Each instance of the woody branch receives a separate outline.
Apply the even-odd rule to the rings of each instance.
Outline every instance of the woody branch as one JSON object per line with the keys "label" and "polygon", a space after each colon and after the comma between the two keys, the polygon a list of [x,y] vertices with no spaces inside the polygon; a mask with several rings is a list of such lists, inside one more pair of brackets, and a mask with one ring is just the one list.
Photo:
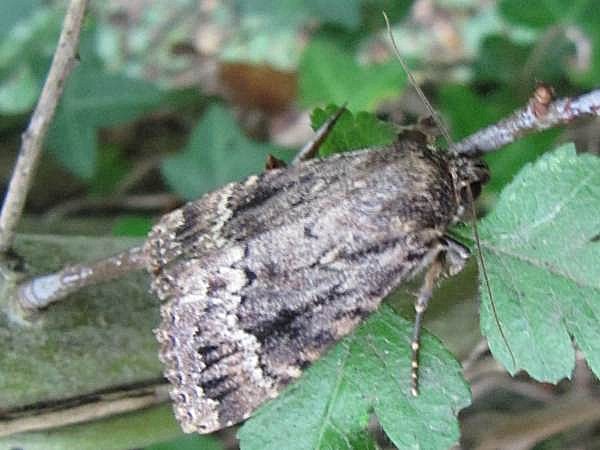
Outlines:
{"label": "woody branch", "polygon": [[0,215],[0,254],[8,251],[12,245],[17,225],[25,205],[26,198],[39,162],[43,143],[67,78],[72,70],[75,62],[81,28],[88,0],[72,0],[67,10],[59,40],[48,75],[27,129],[22,136],[22,143]]}
{"label": "woody branch", "polygon": [[[519,110],[497,123],[481,130],[450,147],[451,151],[469,156],[489,152],[508,144],[529,133],[568,123],[580,117],[597,116],[600,109],[600,90],[596,90],[578,97],[553,100],[551,88],[541,84],[526,107]],[[30,310],[42,308],[54,302],[61,300],[70,294],[86,286],[108,281],[133,270],[139,270],[145,266],[145,257],[140,248],[136,247],[107,259],[93,263],[70,266],[56,273],[35,278],[24,283],[19,288],[19,302],[22,307]]]}
{"label": "woody branch", "polygon": [[146,258],[142,247],[133,247],[110,257],[87,264],[83,263],[66,267],[55,273],[36,277],[20,285],[18,291],[18,301],[20,306],[26,310],[34,310],[43,308],[54,302],[64,299],[69,295],[85,287],[119,278],[132,271],[143,269],[146,265]]}
{"label": "woody branch", "polygon": [[467,156],[475,156],[485,153],[491,152],[511,143],[528,134],[571,122],[577,118],[598,116],[600,112],[600,90],[595,90],[577,97],[565,98],[554,100],[552,88],[541,84],[536,89],[527,106],[516,111],[506,118],[495,124],[478,131],[448,148],[451,152]]}

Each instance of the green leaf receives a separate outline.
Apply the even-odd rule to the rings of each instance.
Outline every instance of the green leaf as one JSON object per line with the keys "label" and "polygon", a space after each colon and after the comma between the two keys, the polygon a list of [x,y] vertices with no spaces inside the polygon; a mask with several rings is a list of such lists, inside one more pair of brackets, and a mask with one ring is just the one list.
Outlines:
{"label": "green leaf", "polygon": [[164,443],[156,444],[146,447],[146,450],[220,450],[224,448],[223,444],[215,439],[209,436],[187,435]]}
{"label": "green leaf", "polygon": [[[373,114],[365,112],[360,112],[355,115],[346,110],[340,116],[333,129],[319,149],[319,156],[324,157],[339,152],[389,144],[393,142],[396,137],[396,132],[393,126],[389,123],[381,121]],[[329,105],[325,109],[317,108],[311,113],[311,125],[315,131],[329,118],[333,116],[337,111],[339,107],[335,105]]]}
{"label": "green leaf", "polygon": [[63,8],[51,8],[37,0],[7,0],[0,3],[0,111],[4,114],[23,114],[33,107],[44,80],[57,42],[64,13]]}
{"label": "green leaf", "polygon": [[165,93],[152,84],[141,80],[131,79],[121,75],[107,74],[95,64],[87,64],[83,62],[73,73],[68,81],[47,141],[48,148],[66,168],[81,178],[90,179],[94,176],[97,162],[96,150],[98,129],[130,121],[160,106],[166,97]]}
{"label": "green leaf", "polygon": [[31,16],[41,5],[41,0],[5,0],[0,3],[0,39],[5,39],[10,33],[14,33],[14,29],[15,25]]}
{"label": "green leaf", "polygon": [[543,132],[537,133],[523,138],[507,146],[500,151],[494,152],[484,156],[490,168],[491,178],[485,187],[487,192],[500,192],[513,178],[525,164],[534,161],[549,148],[557,139],[561,131],[557,129],[550,129]]}
{"label": "green leaf", "polygon": [[370,414],[374,412],[387,435],[398,448],[446,449],[459,439],[459,431],[456,413],[471,402],[469,390],[462,376],[460,366],[438,340],[427,334],[423,337],[421,357],[421,394],[414,398],[410,392],[410,341],[413,324],[396,315],[389,307],[383,306],[352,336],[345,339],[306,371],[302,378],[283,393],[280,397],[261,408],[238,432],[242,450],[297,449],[333,448],[338,449],[375,448],[375,443],[366,433]]}
{"label": "green leaf", "polygon": [[510,85],[518,84],[524,75],[523,70],[528,61],[531,50],[531,46],[518,44],[501,35],[493,35],[485,38],[482,42],[478,57],[474,64],[474,71],[476,79],[480,81],[488,82],[492,81]]}
{"label": "green leaf", "polygon": [[600,230],[600,159],[591,155],[576,155],[573,144],[568,144],[551,153],[544,155],[534,165],[528,165],[502,193],[494,211],[481,221],[479,228],[482,250],[499,320],[516,362],[515,367],[493,317],[486,288],[482,286],[481,326],[495,356],[513,373],[523,368],[536,380],[554,382],[566,377],[570,377],[574,366],[574,352],[571,337],[582,351],[589,365],[596,375],[600,375],[600,254],[598,237]]}
{"label": "green leaf", "polygon": [[302,56],[299,68],[299,77],[300,101],[306,106],[313,106],[331,103],[338,104],[348,103],[349,109],[372,111],[380,101],[399,95],[406,83],[406,77],[400,65],[396,62],[367,66],[358,64],[350,53],[328,41],[322,40],[314,40],[309,45]]}
{"label": "green leaf", "polygon": [[317,20],[334,23],[352,28],[357,27],[360,23],[361,16],[360,14],[361,0],[331,0],[327,2],[320,0],[289,0],[285,1],[273,0],[240,1],[242,15],[250,14],[258,16],[266,16],[276,26],[293,28],[310,20]]}
{"label": "green leaf", "polygon": [[503,16],[510,21],[536,28],[542,28],[554,25],[557,23],[566,23],[579,20],[586,15],[588,11],[597,8],[597,3],[593,0],[574,0],[567,2],[560,0],[531,0],[524,4],[521,0],[502,0],[499,5],[499,9]]}
{"label": "green leaf", "polygon": [[262,171],[268,154],[273,148],[265,144],[258,144],[248,139],[241,131],[231,113],[223,107],[215,105],[209,108],[195,129],[186,147],[180,154],[165,158],[161,167],[161,171],[166,181],[173,190],[186,199],[193,199],[228,182],[239,180],[248,175]]}
{"label": "green leaf", "polygon": [[116,219],[112,229],[112,235],[117,236],[146,237],[150,231],[155,222],[152,218],[144,216],[122,216]]}
{"label": "green leaf", "polygon": [[0,111],[5,114],[16,114],[23,113],[29,110],[35,102],[39,93],[39,85],[38,80],[34,75],[28,65],[21,65],[0,82]]}

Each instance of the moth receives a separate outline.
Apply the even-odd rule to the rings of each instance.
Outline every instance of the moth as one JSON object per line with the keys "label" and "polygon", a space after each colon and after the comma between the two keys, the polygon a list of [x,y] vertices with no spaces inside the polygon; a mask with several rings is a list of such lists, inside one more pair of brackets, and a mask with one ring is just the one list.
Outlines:
{"label": "moth", "polygon": [[338,154],[325,159],[309,159],[341,113],[343,108],[317,132],[317,139],[308,145],[289,168],[272,159],[266,172],[227,185],[160,218],[143,245],[92,265],[71,266],[57,273],[33,279],[19,288],[21,306],[27,309],[41,308],[84,286],[121,276],[125,270],[146,268],[151,274],[153,292],[163,301],[160,324],[156,332],[165,375],[170,382],[175,414],[185,432],[209,433],[240,422],[249,417],[263,402],[276,396],[309,365],[374,311],[390,291],[422,272],[426,273],[415,303],[416,315],[412,339],[411,392],[418,395],[419,344],[422,318],[438,278],[460,272],[471,252],[447,234],[448,227],[464,219],[491,174],[479,155],[498,148],[529,131],[556,125],[571,117],[596,114],[589,96],[554,101],[550,88],[540,84],[528,106],[502,122],[453,147],[453,152],[438,151],[419,133],[405,136],[388,146]]}
{"label": "moth", "polygon": [[419,343],[422,318],[438,278],[460,272],[469,256],[469,250],[446,233],[451,225],[465,218],[490,174],[479,155],[496,149],[529,131],[546,128],[578,116],[595,115],[596,93],[554,101],[550,88],[540,84],[528,105],[501,121],[452,146],[452,152],[437,150],[419,132],[410,134],[385,147],[338,154],[325,159],[309,159],[341,113],[343,108],[318,131],[316,140],[308,145],[290,167],[283,167],[275,160],[269,161],[270,170],[227,185],[162,217],[142,245],[95,263],[71,266],[53,274],[37,277],[19,286],[19,305],[26,309],[40,309],[87,285],[107,281],[135,269],[145,268],[151,273],[153,291],[162,300],[161,323],[156,331],[166,378],[170,381],[175,414],[185,432],[209,433],[245,420],[265,401],[276,396],[309,365],[374,311],[390,291],[421,272],[426,273],[415,303],[416,317],[412,339],[411,386],[406,379],[406,390],[418,395]]}
{"label": "moth", "polygon": [[164,216],[152,230],[143,248],[153,280],[152,289],[164,303],[161,309],[162,322],[156,332],[166,376],[171,383],[175,414],[185,432],[209,433],[247,419],[262,402],[275,396],[309,364],[321,356],[329,346],[351,332],[395,288],[425,269],[425,279],[415,305],[416,317],[412,347],[412,393],[418,394],[418,357],[421,320],[436,281],[441,274],[453,275],[463,269],[469,250],[446,234],[447,228],[463,218],[473,197],[490,176],[486,164],[478,159],[442,152],[419,140],[405,139],[383,148],[361,150],[298,163],[291,167],[270,170],[237,183],[229,184]]}

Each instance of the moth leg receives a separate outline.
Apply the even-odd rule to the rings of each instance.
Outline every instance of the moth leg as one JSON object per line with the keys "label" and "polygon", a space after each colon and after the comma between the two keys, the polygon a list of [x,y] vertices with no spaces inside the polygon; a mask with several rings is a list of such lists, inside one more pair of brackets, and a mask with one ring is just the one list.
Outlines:
{"label": "moth leg", "polygon": [[448,236],[445,236],[440,239],[440,247],[436,256],[426,273],[423,284],[415,303],[415,310],[416,314],[411,345],[412,354],[411,365],[411,392],[413,396],[418,396],[419,390],[418,378],[419,374],[419,359],[420,337],[423,317],[434,288],[437,281],[441,275],[454,275],[462,270],[470,254],[469,250],[461,244]]}
{"label": "moth leg", "polygon": [[327,119],[316,132],[313,138],[301,148],[291,163],[291,165],[296,165],[301,162],[313,158],[316,154],[319,148],[332,130],[335,124],[339,118],[346,109],[345,104],[337,110],[335,114]]}
{"label": "moth leg", "polygon": [[265,164],[265,170],[270,170],[287,167],[287,164],[282,160],[278,158],[277,158],[271,154],[268,154]]}
{"label": "moth leg", "polygon": [[411,392],[413,396],[418,396],[419,390],[418,380],[419,370],[419,359],[420,337],[423,316],[433,292],[434,287],[436,282],[439,278],[443,271],[443,265],[440,256],[440,252],[428,269],[425,276],[423,284],[415,303],[415,311],[416,313],[411,344],[412,355],[411,362]]}
{"label": "moth leg", "polygon": [[453,276],[462,271],[467,261],[471,254],[470,250],[462,244],[446,234],[441,240],[441,242],[444,247],[444,253],[443,251],[444,258],[443,262],[444,268],[444,275],[449,276]]}

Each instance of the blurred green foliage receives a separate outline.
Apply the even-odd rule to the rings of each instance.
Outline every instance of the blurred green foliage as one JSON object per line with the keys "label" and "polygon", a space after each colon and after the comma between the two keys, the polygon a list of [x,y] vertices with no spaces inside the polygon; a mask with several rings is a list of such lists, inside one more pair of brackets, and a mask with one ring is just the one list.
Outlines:
{"label": "blurred green foliage", "polygon": [[189,435],[187,436],[181,437],[146,447],[146,450],[220,450],[225,447],[218,440],[205,436]]}
{"label": "blurred green foliage", "polygon": [[396,62],[391,62],[366,66],[359,64],[351,53],[330,40],[326,41],[313,40],[305,50],[299,65],[299,77],[300,100],[304,106],[314,106],[329,103],[341,104],[347,101],[349,110],[356,111],[374,111],[377,104],[385,100],[396,97],[405,84],[405,75],[400,65]]}
{"label": "blurred green foliage", "polygon": [[142,216],[122,215],[115,220],[112,229],[112,234],[116,236],[129,236],[133,237],[138,236],[146,236],[151,229],[154,222],[152,219],[146,216]]}
{"label": "blurred green foliage", "polygon": [[[360,149],[375,146],[380,146],[392,143],[396,136],[396,131],[390,123],[379,120],[372,114],[363,111],[354,115],[349,111],[344,111],[337,121],[335,126],[323,144],[319,149],[319,156],[325,157],[334,153]],[[317,108],[313,110],[311,117],[311,122],[313,129],[317,130],[326,120],[334,115],[339,107],[335,105],[328,105],[325,109]]]}
{"label": "blurred green foliage", "polygon": [[4,1],[0,3],[0,113],[7,115],[25,113],[32,107],[37,98],[55,47],[59,33],[63,12],[59,9],[49,7],[39,0],[26,0],[22,1]]}
{"label": "blurred green foliage", "polygon": [[[600,34],[593,25],[598,14],[592,0],[571,1],[568,6],[554,0],[537,0],[524,7],[520,1],[504,0],[473,13],[470,1],[449,3],[458,14],[472,14],[472,21],[461,19],[457,27],[468,47],[476,50],[469,57],[460,81],[449,71],[445,80],[429,70],[428,64],[435,63],[435,55],[425,54],[427,46],[407,45],[407,55],[419,73],[437,79],[433,98],[451,123],[454,136],[458,137],[498,118],[524,103],[536,79],[554,83],[559,93],[568,93],[588,86],[598,78],[597,58],[593,58],[600,46]],[[395,24],[395,34],[402,47],[406,32],[412,33],[411,25],[401,25],[412,1],[354,0],[349,2],[249,1],[238,0],[233,10],[224,6],[212,14],[216,24],[231,22],[234,11],[239,21],[237,32],[245,41],[242,48],[235,34],[221,50],[224,60],[249,60],[253,63],[271,63],[277,51],[298,71],[299,87],[298,103],[308,107],[348,102],[350,111],[374,111],[383,101],[400,95],[406,83],[401,68],[393,59],[383,63],[364,63],[364,46],[376,36],[385,39],[380,11],[386,9]],[[141,71],[107,53],[108,44],[111,30],[106,14],[88,18],[82,39],[81,62],[70,78],[48,141],[49,151],[72,173],[86,180],[97,180],[96,173],[103,170],[97,155],[98,130],[133,121],[152,110],[178,106],[169,101],[168,84],[130,78],[129,74]],[[8,0],[2,3],[2,39],[0,47],[0,111],[5,115],[20,114],[32,107],[41,86],[58,35],[63,9],[38,1]],[[501,180],[491,186],[495,192],[509,180],[523,163],[532,159],[526,151],[518,157],[491,159],[494,172]],[[280,32],[294,33],[316,21],[321,23],[306,47],[282,47]],[[186,198],[190,198],[231,179],[224,170],[213,176],[214,181],[196,189],[175,189]],[[233,160],[217,150],[213,157],[227,163]],[[248,35],[247,23],[262,24]],[[245,54],[251,41],[263,42]],[[495,18],[482,21],[489,26],[476,26],[484,16]],[[180,7],[191,8],[185,0],[177,3]],[[138,46],[150,45],[147,36]],[[591,52],[581,66],[587,48]],[[170,186],[174,187],[170,176],[166,176]],[[553,135],[542,142],[547,143],[553,139]]]}
{"label": "blurred green foliage", "polygon": [[145,113],[162,105],[166,100],[166,95],[152,83],[128,78],[123,76],[103,73],[102,68],[86,62],[80,64],[73,72],[67,84],[48,137],[47,145],[50,150],[65,167],[81,178],[92,179],[98,169],[97,154],[97,139],[99,129],[131,121]]}
{"label": "blurred green foliage", "polygon": [[238,180],[253,173],[260,172],[264,167],[269,150],[269,146],[261,145],[248,139],[241,131],[230,111],[219,105],[212,105],[206,112],[192,133],[185,149],[177,155],[166,157],[161,168],[163,176],[170,187],[184,198],[191,200],[222,185],[227,182]]}

